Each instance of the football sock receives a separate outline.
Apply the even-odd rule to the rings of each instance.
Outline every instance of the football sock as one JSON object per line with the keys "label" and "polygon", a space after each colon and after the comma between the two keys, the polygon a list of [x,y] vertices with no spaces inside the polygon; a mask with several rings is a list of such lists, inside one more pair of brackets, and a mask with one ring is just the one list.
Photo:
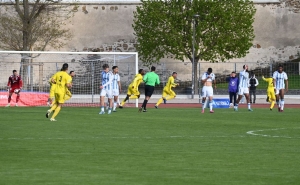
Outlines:
{"label": "football sock", "polygon": [[281,100],[277,101],[278,108],[282,107],[281,106],[281,101],[279,101]]}
{"label": "football sock", "polygon": [[252,104],[248,103],[248,109],[251,109],[251,105]]}
{"label": "football sock", "polygon": [[142,109],[143,107],[145,111],[146,107],[148,100],[144,100],[142,107]]}
{"label": "football sock", "polygon": [[284,108],[284,99],[281,99],[281,110],[285,109]]}
{"label": "football sock", "polygon": [[16,100],[16,102],[17,104],[20,98],[20,95],[17,95]]}
{"label": "football sock", "polygon": [[270,108],[273,109],[274,105],[275,105],[275,101],[272,101],[271,104]]}
{"label": "football sock", "polygon": [[158,106],[163,102],[163,98],[160,98],[157,103],[156,106]]}
{"label": "football sock", "polygon": [[101,111],[105,112],[104,111],[104,106],[101,106]]}
{"label": "football sock", "polygon": [[8,99],[8,103],[12,102],[11,101],[11,96],[9,96]]}
{"label": "football sock", "polygon": [[210,112],[211,110],[212,112],[213,106],[212,101],[209,101]]}
{"label": "football sock", "polygon": [[58,106],[57,103],[54,102],[50,110],[51,110],[52,113],[57,107]]}
{"label": "football sock", "polygon": [[204,110],[207,106],[207,101],[205,99],[204,102],[202,100],[202,110]]}
{"label": "football sock", "polygon": [[174,99],[176,97],[174,96],[169,96],[165,99],[167,100]]}
{"label": "football sock", "polygon": [[279,107],[279,100],[276,100],[276,103]]}
{"label": "football sock", "polygon": [[116,109],[117,105],[117,102],[114,102],[113,109]]}
{"label": "football sock", "polygon": [[57,109],[56,107],[54,114],[53,112],[52,119],[53,119],[57,116],[61,109],[61,106],[57,106]]}

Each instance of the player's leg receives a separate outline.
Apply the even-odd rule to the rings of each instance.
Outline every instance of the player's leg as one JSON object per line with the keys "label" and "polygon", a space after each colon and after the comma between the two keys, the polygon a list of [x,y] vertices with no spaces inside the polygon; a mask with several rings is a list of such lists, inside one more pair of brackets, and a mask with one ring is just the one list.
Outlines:
{"label": "player's leg", "polygon": [[283,112],[284,106],[284,94],[285,90],[284,89],[280,89],[279,95],[280,97],[280,112]]}
{"label": "player's leg", "polygon": [[253,111],[251,108],[250,97],[248,88],[245,88],[244,90],[244,94],[247,102],[247,106],[249,111]]}
{"label": "player's leg", "polygon": [[256,90],[253,90],[253,102],[251,102],[255,104],[256,100]]}
{"label": "player's leg", "polygon": [[271,110],[272,110],[275,104],[275,98],[276,100],[275,94],[273,88],[272,90],[268,90],[267,93],[270,104],[271,102],[270,109]]}
{"label": "player's leg", "polygon": [[236,106],[237,100],[237,93],[235,92],[233,92],[233,105]]}
{"label": "player's leg", "polygon": [[9,90],[8,99],[8,105],[7,103],[6,107],[10,107],[11,98],[13,93],[12,89]]}
{"label": "player's leg", "polygon": [[230,103],[229,107],[231,108],[233,105],[233,92],[229,92],[229,97]]}
{"label": "player's leg", "polygon": [[249,91],[249,95],[250,103],[254,102],[252,100],[253,90],[251,90]]}
{"label": "player's leg", "polygon": [[118,102],[118,96],[113,96],[114,101],[113,104],[113,112],[116,112],[116,110]]}
{"label": "player's leg", "polygon": [[176,93],[172,90],[171,89],[168,93],[169,96],[165,98],[167,99],[165,100],[170,100],[175,98],[176,97]]}
{"label": "player's leg", "polygon": [[158,107],[164,100],[168,94],[166,90],[164,88],[162,95],[162,96],[158,101],[155,106],[155,108],[159,108]]}
{"label": "player's leg", "polygon": [[146,85],[145,88],[145,98],[141,108],[139,110],[140,113],[142,108],[143,110],[143,112],[147,112],[147,108],[146,107],[148,102],[152,95],[154,91],[154,86],[152,86]]}
{"label": "player's leg", "polygon": [[281,90],[277,89],[275,90],[276,102],[276,103],[278,107],[278,111],[279,113],[281,109],[280,108],[281,101],[280,103],[279,98],[279,91]]}
{"label": "player's leg", "polygon": [[55,118],[59,113],[61,109],[61,107],[64,103],[65,100],[64,99],[65,94],[61,93],[55,93],[56,100],[57,106],[54,110],[54,112],[50,120],[51,121],[56,121]]}
{"label": "player's leg", "polygon": [[17,97],[16,95],[16,103],[15,105],[17,108],[18,104],[18,103],[20,99],[20,92],[19,90],[17,94],[16,92]]}
{"label": "player's leg", "polygon": [[244,90],[244,88],[239,88],[238,95],[238,99],[237,97],[236,103],[234,107],[234,110],[237,111],[238,111],[238,107],[239,103],[241,100],[243,96]]}
{"label": "player's leg", "polygon": [[207,96],[207,91],[206,86],[203,86],[202,91],[202,111],[200,112],[204,113],[204,109],[206,108],[207,104],[206,98]]}
{"label": "player's leg", "polygon": [[126,99],[122,99],[124,100],[122,101],[120,106],[119,107],[119,108],[123,108],[123,107],[126,102],[126,100],[127,102],[132,94],[133,89],[130,87],[128,87],[127,94],[125,98]]}
{"label": "player's leg", "polygon": [[208,87],[207,91],[209,92],[207,94],[209,98],[209,103],[210,113],[214,113],[213,108],[213,88],[212,87]]}

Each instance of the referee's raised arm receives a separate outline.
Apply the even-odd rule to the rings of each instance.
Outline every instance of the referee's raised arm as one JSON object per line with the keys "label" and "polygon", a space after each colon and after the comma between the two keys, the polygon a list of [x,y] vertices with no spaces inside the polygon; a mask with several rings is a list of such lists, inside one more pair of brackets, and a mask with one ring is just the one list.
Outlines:
{"label": "referee's raised arm", "polygon": [[160,83],[159,77],[155,72],[156,69],[153,65],[151,68],[151,72],[149,72],[144,76],[143,80],[145,83],[145,97],[144,101],[142,105],[139,109],[139,112],[147,112],[146,106],[148,101],[152,95],[153,94],[155,85],[159,85]]}

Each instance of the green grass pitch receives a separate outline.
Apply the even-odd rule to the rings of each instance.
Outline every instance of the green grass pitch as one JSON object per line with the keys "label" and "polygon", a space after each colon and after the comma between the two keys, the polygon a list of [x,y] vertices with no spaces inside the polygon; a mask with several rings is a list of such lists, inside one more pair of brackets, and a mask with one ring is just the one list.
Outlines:
{"label": "green grass pitch", "polygon": [[231,109],[216,109],[214,114],[201,114],[199,109],[194,108],[148,109],[148,113],[138,113],[136,108],[125,108],[111,115],[98,115],[99,108],[77,108],[63,107],[57,118],[58,122],[51,122],[45,118],[46,108],[0,108],[0,185],[84,185],[195,185],[267,185],[300,184],[300,118],[299,109],[285,109],[285,113],[280,113],[266,109],[254,109],[254,112],[248,112],[246,108],[235,112]]}

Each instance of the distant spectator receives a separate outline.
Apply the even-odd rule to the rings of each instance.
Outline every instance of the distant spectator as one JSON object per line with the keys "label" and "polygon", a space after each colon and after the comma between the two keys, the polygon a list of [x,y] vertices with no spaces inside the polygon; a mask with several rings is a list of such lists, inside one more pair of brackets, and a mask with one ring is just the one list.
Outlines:
{"label": "distant spectator", "polygon": [[[258,86],[258,83],[259,85],[257,78],[256,80],[255,75],[252,71],[251,76],[248,83],[249,83],[250,100],[250,103],[254,103],[255,105],[256,97],[256,86]],[[253,95],[253,100],[252,98]]]}
{"label": "distant spectator", "polygon": [[228,87],[229,96],[230,100],[230,107],[236,106],[236,102],[238,89],[238,77],[236,77],[236,73],[234,72],[232,72],[230,76]]}

